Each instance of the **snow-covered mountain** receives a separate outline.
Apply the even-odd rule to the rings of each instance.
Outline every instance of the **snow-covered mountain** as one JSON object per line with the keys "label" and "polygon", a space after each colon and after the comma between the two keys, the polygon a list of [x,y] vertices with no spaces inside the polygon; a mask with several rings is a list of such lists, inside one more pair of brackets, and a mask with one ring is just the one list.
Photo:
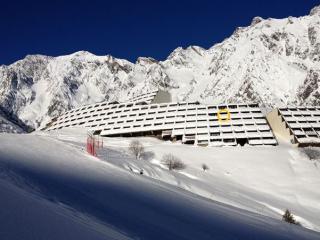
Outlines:
{"label": "snow-covered mountain", "polygon": [[186,100],[197,100],[207,103],[215,103],[252,101],[257,102],[263,106],[270,107],[290,104],[305,105],[320,105],[320,6],[312,9],[309,15],[302,17],[290,17],[283,19],[263,19],[255,16],[250,26],[237,28],[229,38],[207,50],[196,46],[175,49],[165,61],[158,61],[152,58],[139,58],[135,64],[125,60],[115,58],[109,55],[105,56],[97,56],[85,51],[77,52],[68,56],[52,57],[37,55],[31,55],[8,66],[0,65],[0,106],[11,114],[19,118],[25,123],[35,128],[45,124],[52,117],[72,108],[85,104],[106,100],[124,100],[136,94],[159,88],[169,90],[173,95],[173,99],[181,101]]}

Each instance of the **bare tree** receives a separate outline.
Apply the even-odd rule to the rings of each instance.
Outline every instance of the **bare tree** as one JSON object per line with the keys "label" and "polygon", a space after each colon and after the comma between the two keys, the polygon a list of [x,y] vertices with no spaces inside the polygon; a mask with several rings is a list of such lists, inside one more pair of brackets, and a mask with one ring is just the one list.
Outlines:
{"label": "bare tree", "polygon": [[134,155],[136,159],[140,159],[141,154],[144,152],[144,147],[140,141],[136,140],[132,140],[130,143],[129,148],[130,152]]}
{"label": "bare tree", "polygon": [[175,156],[171,154],[165,154],[164,156],[163,154],[162,160],[161,162],[168,167],[169,170],[181,170],[186,168],[186,166],[180,159]]}
{"label": "bare tree", "polygon": [[202,167],[203,171],[209,170],[209,167],[205,164],[203,162]]}

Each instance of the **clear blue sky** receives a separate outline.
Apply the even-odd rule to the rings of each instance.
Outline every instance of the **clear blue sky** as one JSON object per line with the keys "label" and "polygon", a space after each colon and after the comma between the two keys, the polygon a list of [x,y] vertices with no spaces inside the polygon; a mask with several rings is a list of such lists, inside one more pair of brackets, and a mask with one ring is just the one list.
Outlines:
{"label": "clear blue sky", "polygon": [[290,0],[285,1],[279,0],[231,0],[225,1],[203,0],[186,1],[181,0],[143,1],[99,0],[56,1],[36,0],[30,1],[0,0],[0,64],[9,64],[24,57],[28,54],[42,54],[54,56],[67,54],[81,50],[86,50],[98,55],[110,54],[116,57],[127,59],[134,62],[138,56],[149,56],[161,60],[165,59],[171,51],[180,46],[198,45],[207,48],[229,36],[237,26],[248,26],[254,16],[281,18],[289,16],[300,16],[308,14],[311,8],[320,4],[319,0]]}

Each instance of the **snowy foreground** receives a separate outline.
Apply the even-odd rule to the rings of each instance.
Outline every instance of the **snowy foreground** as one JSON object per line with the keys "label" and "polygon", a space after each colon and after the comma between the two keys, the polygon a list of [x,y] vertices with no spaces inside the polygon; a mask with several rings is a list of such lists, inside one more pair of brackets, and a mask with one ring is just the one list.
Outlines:
{"label": "snowy foreground", "polygon": [[[143,160],[134,160],[128,153],[128,144],[131,139],[117,138],[104,138],[105,148],[99,151],[99,159],[90,156],[83,150],[86,134],[78,131],[71,130],[62,132],[38,133],[29,135],[0,134],[0,239],[151,239],[277,239],[320,239],[320,168],[297,149],[290,146],[283,145],[275,147],[233,147],[215,148],[187,146],[176,143],[165,142],[152,138],[138,138],[146,146],[146,153]],[[171,153],[179,157],[187,164],[187,168],[178,172],[168,171],[160,164],[161,156],[166,153]],[[289,208],[304,227],[287,224],[280,219],[285,208]],[[200,168],[203,162],[211,168],[205,172]],[[141,168],[145,174],[140,175]]]}

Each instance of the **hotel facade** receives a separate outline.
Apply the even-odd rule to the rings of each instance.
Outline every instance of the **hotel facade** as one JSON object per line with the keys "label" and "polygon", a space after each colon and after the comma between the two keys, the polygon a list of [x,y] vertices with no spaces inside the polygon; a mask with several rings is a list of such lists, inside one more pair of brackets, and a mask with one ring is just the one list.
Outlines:
{"label": "hotel facade", "polygon": [[205,105],[198,102],[171,102],[171,97],[169,93],[164,91],[159,90],[134,97],[127,102],[102,102],[81,107],[68,111],[56,118],[47,126],[46,130],[53,130],[71,127],[83,127],[94,132],[96,134],[107,137],[154,136],[164,139],[168,139],[181,142],[187,144],[191,144],[207,146],[232,146],[249,144],[250,145],[277,145],[277,141],[265,117],[257,104],[237,104],[215,105]]}

